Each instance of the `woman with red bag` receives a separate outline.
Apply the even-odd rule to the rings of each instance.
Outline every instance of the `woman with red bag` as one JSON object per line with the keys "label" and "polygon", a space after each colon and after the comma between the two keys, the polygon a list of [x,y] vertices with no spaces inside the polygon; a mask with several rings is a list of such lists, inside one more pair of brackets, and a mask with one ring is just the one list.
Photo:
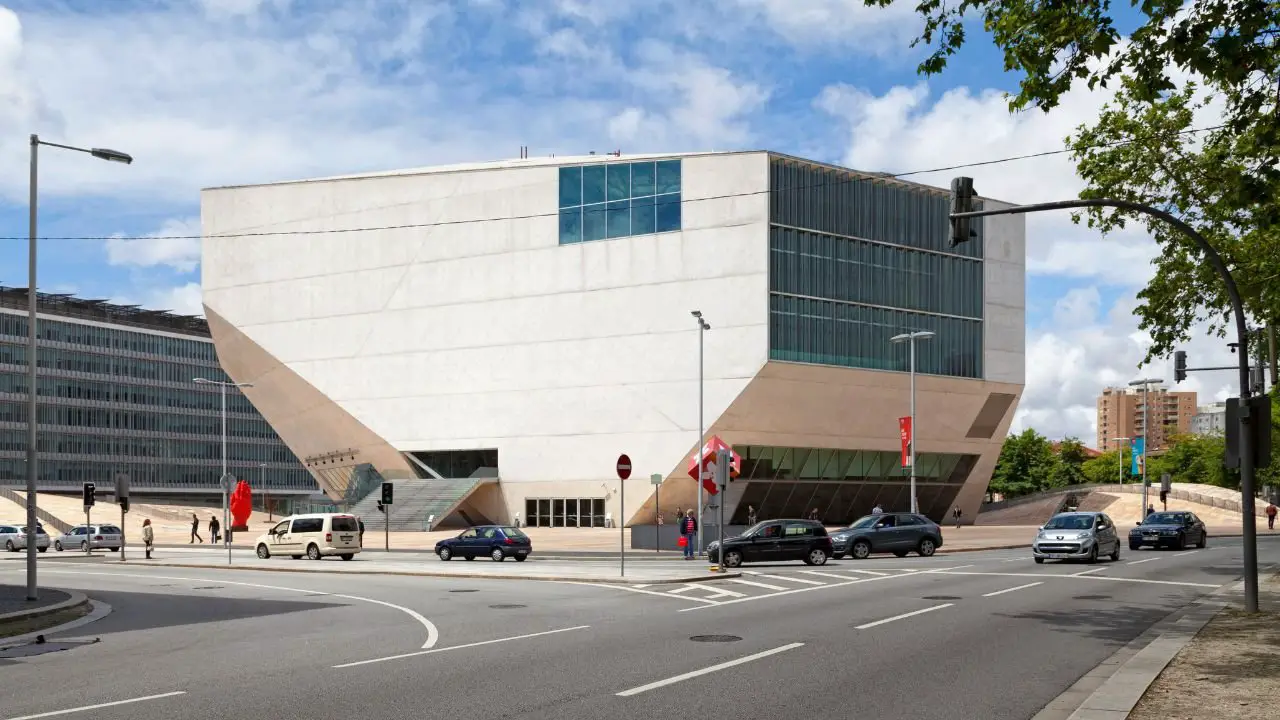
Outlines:
{"label": "woman with red bag", "polygon": [[688,511],[685,518],[681,520],[680,528],[681,536],[679,542],[684,551],[684,560],[694,560],[695,541],[697,529],[697,522],[693,515],[693,511]]}

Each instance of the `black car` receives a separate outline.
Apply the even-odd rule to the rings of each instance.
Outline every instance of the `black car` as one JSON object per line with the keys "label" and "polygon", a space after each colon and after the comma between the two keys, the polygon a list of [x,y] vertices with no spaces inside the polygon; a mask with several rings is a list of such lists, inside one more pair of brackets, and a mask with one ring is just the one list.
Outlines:
{"label": "black car", "polygon": [[531,541],[518,527],[502,525],[486,525],[469,528],[456,537],[440,540],[435,547],[435,552],[441,560],[447,561],[456,556],[471,560],[478,556],[487,556],[497,563],[511,557],[520,562],[526,561],[532,550]]}
{"label": "black car", "polygon": [[[832,542],[823,525],[815,520],[763,520],[738,536],[724,539],[723,565],[731,569],[747,562],[775,562],[801,560],[810,565],[823,565],[832,554]],[[719,561],[719,542],[712,542],[707,547],[707,557],[713,564]]]}
{"label": "black car", "polygon": [[1192,512],[1184,511],[1153,512],[1129,532],[1129,546],[1131,550],[1137,550],[1144,546],[1161,547],[1172,547],[1180,550],[1192,544],[1199,548],[1207,547],[1207,529],[1203,521]]}
{"label": "black car", "polygon": [[924,557],[932,556],[943,543],[940,527],[925,516],[912,513],[880,513],[862,517],[846,528],[836,531],[832,535],[836,560],[848,554],[857,559],[864,559],[873,553],[892,553],[901,558],[913,551]]}

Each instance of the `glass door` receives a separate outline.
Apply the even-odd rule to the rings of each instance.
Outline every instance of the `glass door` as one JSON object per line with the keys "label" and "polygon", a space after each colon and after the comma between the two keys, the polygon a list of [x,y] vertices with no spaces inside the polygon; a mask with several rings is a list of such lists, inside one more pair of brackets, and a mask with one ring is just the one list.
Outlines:
{"label": "glass door", "polygon": [[565,499],[565,527],[579,527],[578,501],[576,499]]}
{"label": "glass door", "polygon": [[537,509],[538,501],[534,499],[526,499],[525,504],[525,510],[524,525],[532,527],[538,527],[538,511]]}
{"label": "glass door", "polygon": [[552,499],[552,527],[565,527],[565,501],[562,499]]}
{"label": "glass door", "polygon": [[593,523],[594,527],[604,527],[605,523],[605,500],[601,498],[591,500]]}
{"label": "glass door", "polygon": [[551,524],[551,503],[549,499],[538,499],[538,527],[549,527]]}

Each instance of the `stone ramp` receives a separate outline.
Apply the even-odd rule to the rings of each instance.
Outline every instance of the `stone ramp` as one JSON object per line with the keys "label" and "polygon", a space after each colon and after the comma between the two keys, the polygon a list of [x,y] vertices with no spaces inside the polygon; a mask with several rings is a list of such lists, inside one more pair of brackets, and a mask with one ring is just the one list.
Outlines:
{"label": "stone ramp", "polygon": [[983,526],[1000,526],[1004,525],[1021,526],[1039,526],[1051,517],[1064,500],[1062,493],[1054,495],[1008,507],[986,512],[980,512],[976,520],[976,525]]}

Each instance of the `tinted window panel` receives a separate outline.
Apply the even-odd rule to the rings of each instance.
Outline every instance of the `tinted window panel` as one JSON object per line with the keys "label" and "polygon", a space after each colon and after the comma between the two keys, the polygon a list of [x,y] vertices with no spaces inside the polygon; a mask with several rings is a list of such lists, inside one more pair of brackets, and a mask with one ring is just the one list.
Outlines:
{"label": "tinted window panel", "polygon": [[578,167],[562,167],[559,171],[559,203],[561,208],[573,206],[582,204],[582,169]]}
{"label": "tinted window panel", "polygon": [[655,231],[660,233],[680,230],[681,225],[681,204],[679,195],[662,195],[657,198]]}
{"label": "tinted window panel", "polygon": [[584,204],[600,203],[606,201],[606,169],[604,165],[593,165],[582,168],[583,181],[582,200]]}
{"label": "tinted window panel", "polygon": [[631,186],[630,165],[622,163],[606,165],[607,189],[607,197],[608,201],[627,200],[631,195]]}
{"label": "tinted window panel", "polygon": [[630,217],[630,203],[626,200],[607,203],[607,237],[612,238],[631,236]]}
{"label": "tinted window panel", "polygon": [[573,208],[560,210],[560,244],[570,244],[582,242],[583,236],[582,208]]}
{"label": "tinted window panel", "polygon": [[677,193],[681,192],[681,160],[665,160],[656,163],[656,190],[657,194]]}
{"label": "tinted window panel", "polygon": [[644,162],[640,163],[631,163],[632,196],[637,197],[655,194],[655,162]]}
{"label": "tinted window panel", "polygon": [[359,528],[358,522],[355,518],[345,517],[336,517],[332,519],[331,526],[334,532],[358,532]]}
{"label": "tinted window panel", "polygon": [[607,234],[606,210],[604,205],[586,206],[583,211],[583,241],[591,241],[605,239]]}

